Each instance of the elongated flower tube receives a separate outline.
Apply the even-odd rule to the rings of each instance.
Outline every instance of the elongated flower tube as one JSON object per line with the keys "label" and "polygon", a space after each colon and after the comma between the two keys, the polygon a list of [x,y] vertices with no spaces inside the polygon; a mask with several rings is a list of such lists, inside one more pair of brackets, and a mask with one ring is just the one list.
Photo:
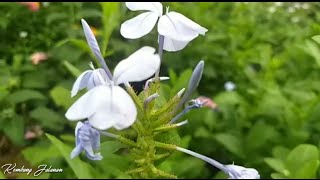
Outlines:
{"label": "elongated flower tube", "polygon": [[85,121],[84,123],[80,122],[78,122],[75,130],[76,143],[75,141],[76,146],[73,150],[70,155],[71,159],[72,159],[77,156],[84,150],[86,153],[86,155],[89,159],[94,160],[101,160],[103,157],[99,154],[101,153],[94,154],[94,150],[98,150],[100,147],[100,134],[96,129],[92,128],[89,122]]}
{"label": "elongated flower tube", "polygon": [[176,150],[180,151],[195,157],[205,161],[217,168],[219,169],[229,176],[228,180],[229,179],[260,179],[260,177],[259,173],[256,169],[250,168],[246,168],[241,166],[235,165],[224,165],[217,161],[213,159],[200,154],[184,148],[178,147],[176,147]]}
{"label": "elongated flower tube", "polygon": [[201,80],[204,67],[204,62],[205,61],[201,60],[194,69],[192,73],[191,77],[188,84],[188,87],[181,100],[175,109],[175,111],[176,111],[182,107],[183,105],[194,91],[197,87],[199,84],[200,80]]}
{"label": "elongated flower tube", "polygon": [[[118,85],[120,84],[145,80],[156,72],[160,65],[159,55],[155,54],[155,49],[151,47],[145,46],[135,52],[127,58],[119,62],[115,68],[113,76],[112,75],[100,82],[106,82],[94,87],[76,101],[68,110],[65,115],[67,119],[73,121],[85,119],[88,119],[92,126],[100,130],[105,130],[112,127],[116,128],[118,131],[129,127],[135,122],[137,114],[136,106],[128,93]],[[91,33],[85,35],[90,37],[86,39],[95,39]],[[89,43],[90,46],[98,43]],[[97,77],[100,77],[99,73]]]}
{"label": "elongated flower tube", "polygon": [[175,12],[169,12],[169,8],[166,9],[166,13],[167,14],[163,15],[163,5],[159,2],[126,2],[127,8],[133,11],[142,10],[147,11],[131,19],[124,22],[121,26],[120,32],[123,37],[130,39],[136,39],[141,37],[149,33],[154,27],[158,20],[158,27],[157,27],[159,35],[164,37],[163,42],[162,39],[159,39],[159,43],[163,43],[163,49],[167,51],[178,51],[184,48],[191,41],[196,38],[199,34],[204,35],[207,31],[207,29],[201,26],[179,13]]}

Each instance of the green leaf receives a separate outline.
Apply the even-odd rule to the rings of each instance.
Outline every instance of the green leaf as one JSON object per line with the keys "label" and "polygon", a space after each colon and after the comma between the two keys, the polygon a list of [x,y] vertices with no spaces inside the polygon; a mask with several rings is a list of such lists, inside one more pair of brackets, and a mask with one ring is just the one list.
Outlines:
{"label": "green leaf", "polygon": [[111,154],[114,153],[120,149],[121,148],[128,147],[122,143],[118,141],[107,141],[102,143],[101,142],[100,149],[102,155],[106,154],[110,154],[109,153]]}
{"label": "green leaf", "polygon": [[240,138],[233,135],[222,133],[214,135],[214,138],[220,143],[228,150],[236,155],[240,156],[238,157],[242,157],[244,156],[243,151],[243,147]]}
{"label": "green leaf", "polygon": [[107,47],[111,34],[115,27],[119,25],[120,17],[120,3],[118,2],[101,2],[100,4],[102,7],[103,14],[102,18],[103,28],[103,39],[101,47],[102,55],[105,56],[106,54]]}
{"label": "green leaf", "polygon": [[29,161],[32,165],[37,166],[42,162],[49,158],[57,157],[59,155],[56,153],[57,149],[55,146],[51,145],[48,146],[50,147],[46,146],[35,146],[29,147],[23,150],[22,153],[23,154],[25,159]]}
{"label": "green leaf", "polygon": [[265,158],[264,160],[271,168],[280,173],[284,173],[285,174],[284,172],[288,171],[285,166],[285,165],[282,160],[281,160],[274,158]]}
{"label": "green leaf", "polygon": [[78,77],[82,72],[77,68],[67,61],[63,61],[63,64],[74,77]]}
{"label": "green leaf", "polygon": [[287,179],[289,178],[284,175],[279,173],[272,173],[271,176],[273,179]]}
{"label": "green leaf", "polygon": [[311,160],[310,162],[306,162],[297,172],[293,173],[295,174],[291,177],[295,179],[301,178],[299,179],[312,179],[316,178],[316,174],[319,166],[319,160]]}
{"label": "green leaf", "polygon": [[55,137],[51,135],[46,133],[46,135],[53,144],[53,145],[57,147],[58,151],[65,159],[70,166],[77,177],[77,178],[81,179],[86,178],[86,179],[90,179],[94,178],[91,173],[91,172],[93,169],[90,165],[80,160],[78,156],[74,159],[70,159],[70,154],[72,150],[73,149],[69,147],[63,143],[58,139]]}
{"label": "green leaf", "polygon": [[312,39],[318,43],[320,44],[320,35],[315,35],[317,36],[313,36]]}
{"label": "green leaf", "polygon": [[67,120],[59,114],[52,110],[45,107],[38,107],[30,112],[30,116],[36,120],[41,123],[41,125],[47,128],[48,128],[56,130],[61,130],[64,128],[63,125]]}
{"label": "green leaf", "polygon": [[8,100],[13,103],[15,104],[23,102],[30,100],[44,100],[45,98],[45,96],[39,92],[34,90],[22,89],[24,90],[20,90],[13,93],[8,96]]}
{"label": "green leaf", "polygon": [[320,51],[319,49],[314,42],[307,40],[306,43],[306,47],[302,47],[302,49],[304,49],[306,53],[307,53],[313,57],[314,57],[314,60],[315,58],[317,64],[318,64],[319,67],[320,65]]}
{"label": "green leaf", "polygon": [[[307,164],[310,163],[308,162],[314,161],[319,159],[319,152],[316,146],[308,144],[303,144],[299,145],[291,151],[287,157],[286,161],[286,165],[291,173],[291,174],[295,174],[295,173],[300,171],[302,167],[303,168],[306,168],[303,166],[311,166]],[[316,165],[316,163],[314,163],[312,164]]]}
{"label": "green leaf", "polygon": [[14,144],[21,145],[24,143],[24,122],[22,117],[17,115],[12,118],[5,119],[6,122],[4,122],[5,126],[6,127],[2,127],[2,128],[4,132]]}
{"label": "green leaf", "polygon": [[254,151],[258,149],[259,148],[263,148],[279,136],[279,134],[275,129],[274,127],[264,123],[260,121],[261,122],[257,122],[253,127],[252,126],[249,133],[245,140],[246,140],[246,148],[250,151]]}
{"label": "green leaf", "polygon": [[70,107],[74,101],[71,97],[71,95],[70,91],[63,87],[59,86],[55,86],[52,90],[51,88],[50,95],[51,97],[54,101],[56,105],[64,107],[66,109]]}
{"label": "green leaf", "polygon": [[285,160],[290,151],[291,150],[287,148],[282,146],[277,146],[272,149],[272,154],[275,158]]}

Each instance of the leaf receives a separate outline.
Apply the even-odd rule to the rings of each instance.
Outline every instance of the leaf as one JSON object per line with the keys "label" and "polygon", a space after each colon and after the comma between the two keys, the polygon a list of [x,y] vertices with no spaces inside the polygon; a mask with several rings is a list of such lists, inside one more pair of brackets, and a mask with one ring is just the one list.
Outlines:
{"label": "leaf", "polygon": [[70,159],[70,154],[72,150],[72,149],[63,143],[58,139],[55,137],[51,135],[46,133],[46,135],[48,138],[53,144],[53,145],[57,147],[58,151],[65,159],[70,166],[73,171],[77,177],[77,178],[82,179],[87,178],[85,179],[90,179],[94,178],[91,173],[90,171],[94,170],[93,169],[90,165],[80,160],[79,157],[78,157],[74,159]]}
{"label": "leaf", "polygon": [[260,121],[261,122],[257,122],[253,127],[252,126],[249,133],[245,140],[246,140],[246,148],[250,151],[254,151],[258,149],[258,148],[262,148],[269,144],[271,142],[276,139],[280,136],[273,126],[268,125]]}
{"label": "leaf", "polygon": [[284,171],[288,171],[285,166],[285,165],[282,160],[281,160],[274,158],[265,158],[264,160],[271,168],[280,173],[283,173]]}
{"label": "leaf", "polygon": [[23,89],[24,90],[20,90],[13,93],[8,96],[8,100],[13,103],[15,104],[23,102],[30,100],[42,100],[46,99],[44,95],[41,93],[37,91],[33,90]]}
{"label": "leaf", "polygon": [[103,28],[103,38],[102,45],[101,47],[103,56],[107,55],[106,54],[107,46],[111,35],[114,28],[118,26],[120,19],[120,3],[118,2],[100,2],[100,4],[102,7],[103,14],[102,18]]}
{"label": "leaf", "polygon": [[319,160],[311,160],[310,162],[306,162],[297,172],[296,171],[292,177],[291,175],[291,178],[298,179],[298,178],[303,179],[312,179],[316,178],[316,174],[319,166]]}
{"label": "leaf", "polygon": [[304,51],[313,57],[314,57],[314,60],[315,58],[317,64],[318,64],[319,67],[320,65],[320,51],[319,49],[314,42],[307,40],[306,43],[306,47],[302,47],[303,50],[304,48]]}
{"label": "leaf", "polygon": [[218,134],[214,135],[214,138],[220,143],[228,150],[236,155],[238,155],[240,157],[244,157],[241,140],[240,138],[229,134],[223,133]]}
{"label": "leaf", "polygon": [[78,77],[82,72],[77,68],[67,61],[63,61],[63,64],[74,77]]}
{"label": "leaf", "polygon": [[287,148],[282,146],[277,146],[272,149],[272,154],[275,158],[284,160],[289,153],[290,151],[291,150]]}
{"label": "leaf", "polygon": [[126,147],[128,147],[122,143],[118,141],[107,141],[102,143],[101,142],[100,149],[100,150],[103,156],[103,154],[107,154],[111,153],[110,154],[114,153],[120,149]]}
{"label": "leaf", "polygon": [[49,146],[35,146],[29,147],[23,150],[22,153],[23,154],[25,159],[29,161],[31,164],[35,166],[40,164],[42,162],[49,158],[57,157],[59,155],[55,152],[58,150],[54,146],[50,144]]}
{"label": "leaf", "polygon": [[272,173],[271,176],[273,179],[287,179],[289,178],[283,175],[284,174],[276,173]]}
{"label": "leaf", "polygon": [[301,144],[299,145],[291,151],[287,157],[286,162],[286,167],[288,167],[289,171],[293,174],[299,171],[307,165],[311,161],[318,160],[319,158],[319,152],[316,146],[308,144]]}
{"label": "leaf", "polygon": [[320,44],[320,35],[315,35],[317,36],[313,36],[312,39],[318,43]]}
{"label": "leaf", "polygon": [[30,116],[36,120],[41,123],[41,125],[47,128],[53,129],[56,130],[61,130],[65,127],[63,125],[66,121],[67,123],[66,119],[59,114],[52,110],[45,107],[38,107],[30,112]]}
{"label": "leaf", "polygon": [[63,87],[59,86],[55,86],[52,90],[51,88],[50,94],[51,98],[52,98],[56,105],[64,107],[64,109],[66,109],[71,106],[74,101],[71,97],[71,95],[70,91]]}
{"label": "leaf", "polygon": [[24,122],[22,117],[16,115],[12,118],[5,119],[6,123],[5,121],[4,125],[5,123],[5,127],[2,127],[3,131],[4,131],[5,135],[7,135],[12,142],[17,145],[23,145],[24,141]]}

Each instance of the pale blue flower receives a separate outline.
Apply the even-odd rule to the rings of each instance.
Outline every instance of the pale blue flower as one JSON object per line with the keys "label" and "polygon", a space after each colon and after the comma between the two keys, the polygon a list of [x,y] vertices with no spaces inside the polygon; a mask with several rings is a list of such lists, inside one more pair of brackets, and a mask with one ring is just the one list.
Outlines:
{"label": "pale blue flower", "polygon": [[76,156],[77,156],[84,150],[86,154],[87,157],[92,160],[100,160],[103,158],[100,153],[94,153],[94,151],[99,149],[100,147],[100,135],[99,131],[95,129],[90,125],[89,121],[85,121],[84,123],[80,122],[78,122],[75,130],[76,143],[75,141],[76,146],[73,150],[70,155],[71,159],[72,159]]}

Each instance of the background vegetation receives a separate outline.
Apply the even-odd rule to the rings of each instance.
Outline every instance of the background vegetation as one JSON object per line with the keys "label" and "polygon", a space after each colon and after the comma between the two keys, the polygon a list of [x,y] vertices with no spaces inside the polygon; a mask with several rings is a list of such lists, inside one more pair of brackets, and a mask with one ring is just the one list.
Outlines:
{"label": "background vegetation", "polygon": [[[223,163],[231,163],[256,168],[260,173],[262,178],[320,178],[319,164],[320,124],[320,46],[312,37],[320,34],[320,3],[230,3],[162,3],[169,6],[171,11],[178,11],[208,29],[206,36],[197,38],[181,51],[173,53],[165,52],[160,74],[165,76],[169,75],[171,79],[163,84],[161,88],[162,98],[168,98],[187,85],[192,69],[201,58],[205,61],[204,74],[195,97],[201,95],[209,97],[218,105],[218,111],[206,108],[191,111],[185,118],[189,119],[189,124],[180,128],[181,146],[213,158]],[[109,67],[113,69],[118,62],[142,46],[146,45],[157,47],[156,39],[158,35],[155,28],[151,34],[138,40],[127,40],[122,37],[119,30],[121,23],[138,14],[127,10],[123,3],[44,3],[38,3],[40,9],[34,9],[18,3],[0,3],[0,33],[1,37],[0,48],[0,165],[16,162],[20,166],[37,168],[39,164],[49,164],[56,168],[63,168],[64,173],[43,173],[40,178],[81,178],[85,177],[118,178],[130,178],[124,173],[130,165],[128,159],[120,149],[123,145],[109,139],[103,139],[102,150],[103,160],[98,162],[88,161],[84,156],[70,161],[69,154],[74,145],[74,131],[75,123],[67,121],[63,114],[75,99],[70,97],[70,90],[77,75],[88,68],[88,62],[94,60],[87,45],[81,28],[80,19],[85,18],[95,31]],[[224,177],[214,167],[190,156],[177,152],[159,165],[162,169],[174,173],[180,178],[213,178]],[[9,178],[34,178],[23,173],[5,174]],[[31,56],[38,52],[43,52],[48,56],[42,61]],[[226,90],[224,86],[229,80],[235,84],[235,90]],[[45,133],[55,135],[47,137]]]}

